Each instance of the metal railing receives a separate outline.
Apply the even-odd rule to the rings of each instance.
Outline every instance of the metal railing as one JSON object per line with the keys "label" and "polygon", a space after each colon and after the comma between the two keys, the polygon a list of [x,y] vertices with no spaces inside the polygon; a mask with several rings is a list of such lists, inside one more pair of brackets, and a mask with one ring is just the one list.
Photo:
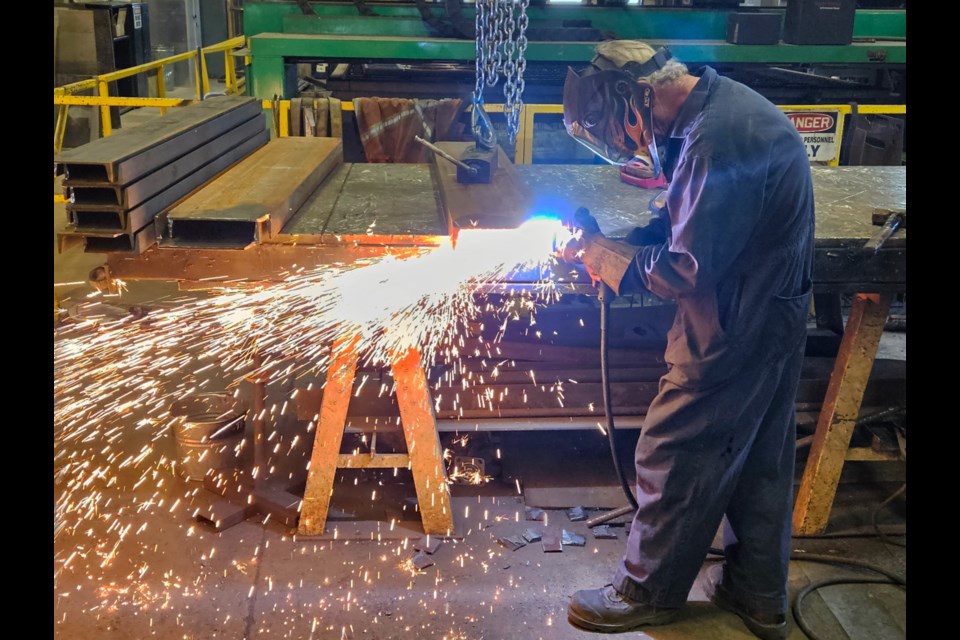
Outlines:
{"label": "metal railing", "polygon": [[[99,106],[101,111],[101,124],[104,138],[112,134],[112,126],[110,112],[111,107],[154,107],[165,113],[167,108],[190,104],[191,100],[166,97],[165,68],[169,65],[194,60],[196,100],[200,99],[209,92],[210,84],[206,61],[207,54],[222,53],[224,57],[226,94],[241,94],[246,79],[237,77],[234,50],[245,45],[245,38],[240,36],[223,42],[202,48],[199,56],[197,50],[183,53],[54,88],[54,105],[59,107],[54,134],[54,153],[61,151],[66,127],[69,106]],[[157,98],[109,96],[109,84],[118,80],[155,71],[156,78]],[[81,96],[75,94],[96,89],[97,96]]]}

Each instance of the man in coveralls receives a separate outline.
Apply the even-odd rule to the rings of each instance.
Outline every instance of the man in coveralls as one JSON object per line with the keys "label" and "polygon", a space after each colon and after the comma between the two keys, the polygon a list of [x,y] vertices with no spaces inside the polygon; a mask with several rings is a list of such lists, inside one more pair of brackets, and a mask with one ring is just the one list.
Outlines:
{"label": "man in coveralls", "polygon": [[799,134],[782,112],[759,94],[707,67],[694,76],[665,49],[657,51],[638,41],[611,41],[600,44],[590,67],[580,72],[569,70],[564,90],[564,120],[569,134],[612,163],[645,166],[654,175],[660,170],[657,143],[665,150],[663,171],[669,183],[660,219],[631,234],[634,245],[605,238],[595,223],[585,226],[583,261],[593,278],[601,279],[616,292],[646,291],[678,303],[665,354],[669,368],[649,409],[636,447],[637,509],[624,556],[611,585],[576,592],[567,613],[572,624],[594,631],[617,632],[671,621],[685,601],[722,520],[725,561],[711,573],[707,590],[713,603],[738,615],[758,638],[787,638],[787,589],[795,447],[795,399],[803,357],[810,300],[814,233],[814,202],[808,158]]}

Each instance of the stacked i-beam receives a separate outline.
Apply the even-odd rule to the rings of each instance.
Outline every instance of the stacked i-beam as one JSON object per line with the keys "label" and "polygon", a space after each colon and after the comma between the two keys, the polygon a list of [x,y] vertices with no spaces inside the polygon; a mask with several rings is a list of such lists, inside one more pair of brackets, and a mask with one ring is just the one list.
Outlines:
{"label": "stacked i-beam", "polygon": [[61,240],[82,238],[87,252],[126,252],[141,253],[156,242],[158,227],[155,218],[215,177],[268,142],[270,136],[260,101],[252,97],[217,96],[189,106],[175,109],[163,117],[61,153],[54,159],[66,174],[63,185],[69,196],[67,210],[69,225],[61,234]]}

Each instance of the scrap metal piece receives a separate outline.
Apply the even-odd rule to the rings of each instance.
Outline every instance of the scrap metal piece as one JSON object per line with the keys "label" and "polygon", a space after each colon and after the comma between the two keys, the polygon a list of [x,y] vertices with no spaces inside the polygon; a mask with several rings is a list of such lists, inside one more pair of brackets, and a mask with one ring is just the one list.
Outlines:
{"label": "scrap metal piece", "polygon": [[599,539],[617,539],[616,532],[611,529],[608,525],[598,525],[592,529],[594,538]]}
{"label": "scrap metal piece", "polygon": [[562,548],[561,533],[559,529],[555,527],[546,527],[543,532],[542,537],[542,545],[544,553],[557,552],[562,552]]}
{"label": "scrap metal piece", "polygon": [[435,537],[427,536],[417,541],[413,546],[414,550],[421,552],[425,552],[426,554],[433,555],[443,543],[443,541]]}
{"label": "scrap metal piece", "polygon": [[577,506],[568,510],[567,514],[570,521],[573,522],[583,521],[587,519],[587,514],[582,506]]}
{"label": "scrap metal piece", "polygon": [[424,553],[420,552],[415,555],[411,560],[414,566],[419,570],[423,570],[435,564],[431,557]]}
{"label": "scrap metal piece", "polygon": [[545,514],[543,510],[537,508],[525,507],[525,516],[527,521],[541,521],[541,522],[545,520]]}
{"label": "scrap metal piece", "polygon": [[574,533],[564,529],[562,533],[561,541],[564,546],[578,546],[583,547],[586,543],[585,537]]}
{"label": "scrap metal piece", "polygon": [[564,546],[585,546],[586,541],[585,537],[567,530],[563,528],[562,532],[561,541]]}
{"label": "scrap metal piece", "polygon": [[542,538],[541,534],[532,528],[528,528],[522,535],[523,539],[528,543],[533,543],[541,540]]}
{"label": "scrap metal piece", "polygon": [[527,543],[519,536],[506,536],[497,539],[498,543],[512,551],[515,551],[520,548],[524,547]]}

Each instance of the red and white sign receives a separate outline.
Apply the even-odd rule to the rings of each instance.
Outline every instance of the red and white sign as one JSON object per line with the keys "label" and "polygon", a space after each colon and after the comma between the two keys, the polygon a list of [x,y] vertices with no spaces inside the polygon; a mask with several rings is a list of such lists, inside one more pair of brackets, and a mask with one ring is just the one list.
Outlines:
{"label": "red and white sign", "polygon": [[824,163],[832,161],[837,157],[839,150],[839,144],[837,136],[837,124],[840,116],[839,112],[827,112],[795,111],[785,113],[800,134],[806,147],[808,158],[811,162]]}
{"label": "red and white sign", "polygon": [[793,123],[799,132],[804,133],[819,132],[830,131],[833,127],[835,120],[834,116],[824,113],[791,113],[787,116]]}

